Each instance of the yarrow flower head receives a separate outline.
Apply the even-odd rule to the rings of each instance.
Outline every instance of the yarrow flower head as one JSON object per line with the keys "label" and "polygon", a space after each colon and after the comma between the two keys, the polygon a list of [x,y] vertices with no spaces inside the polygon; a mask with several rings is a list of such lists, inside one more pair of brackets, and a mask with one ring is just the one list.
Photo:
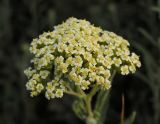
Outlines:
{"label": "yarrow flower head", "polygon": [[106,31],[92,25],[88,21],[84,20],[77,19],[72,17],[67,20],[63,23],[55,27],[53,31],[44,33],[35,39],[31,42],[30,51],[33,55],[33,59],[31,60],[32,66],[25,70],[25,73],[29,80],[26,85],[27,89],[31,91],[31,96],[35,96],[44,91],[45,95],[48,99],[55,98],[61,98],[65,92],[70,88],[70,86],[78,87],[82,90],[86,90],[91,88],[96,85],[103,89],[109,89],[111,86],[111,82],[110,82],[113,71],[116,71],[123,75],[127,75],[136,71],[136,68],[141,66],[139,58],[135,53],[131,53],[129,49],[129,42],[121,37],[112,32]]}

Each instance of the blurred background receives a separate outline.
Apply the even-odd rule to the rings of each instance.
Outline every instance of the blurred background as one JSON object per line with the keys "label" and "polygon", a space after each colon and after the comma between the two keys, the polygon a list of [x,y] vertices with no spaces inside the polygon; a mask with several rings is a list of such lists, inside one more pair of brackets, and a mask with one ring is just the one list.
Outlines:
{"label": "blurred background", "polygon": [[160,124],[160,0],[47,0],[0,0],[0,124],[84,124],[74,114],[72,110],[72,104],[73,98],[67,95],[62,99],[56,99],[49,101],[45,99],[43,94],[34,98],[30,98],[28,93],[25,88],[26,78],[24,75],[23,71],[29,64],[31,56],[28,49],[31,41],[34,38],[45,31],[49,31],[53,30],[53,27],[72,16],[79,18],[86,19],[97,26],[99,26],[106,30],[112,31],[122,36],[130,41],[131,49],[141,56],[142,66],[135,75],[121,76],[117,75],[113,83],[111,91],[111,96],[109,100],[110,105],[106,114],[106,124],[119,124],[122,105],[121,99],[123,93],[125,100],[125,118],[131,118],[132,113],[136,113],[134,124]]}

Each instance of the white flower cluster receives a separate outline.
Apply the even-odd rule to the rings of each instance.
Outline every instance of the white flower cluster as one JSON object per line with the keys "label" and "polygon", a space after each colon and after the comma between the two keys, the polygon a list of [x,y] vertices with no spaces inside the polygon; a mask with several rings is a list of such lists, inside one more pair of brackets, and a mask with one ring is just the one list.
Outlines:
{"label": "white flower cluster", "polygon": [[[45,95],[48,99],[53,98],[58,98],[63,96],[63,94],[67,89],[66,85],[70,82],[74,82],[74,85],[80,87],[83,91],[91,87],[91,86],[98,85],[102,88],[109,89],[111,85],[110,80],[112,72],[115,70],[123,75],[126,75],[130,73],[134,73],[136,71],[136,67],[140,67],[141,65],[139,58],[135,53],[130,53],[128,41],[119,36],[112,32],[105,31],[98,27],[93,26],[89,22],[85,20],[81,20],[74,18],[69,18],[68,20],[60,25],[56,26],[53,31],[44,33],[37,38],[33,40],[31,44],[30,51],[35,57],[30,61],[33,63],[33,68],[29,67],[25,72],[29,80],[26,85],[27,89],[31,91],[31,96],[35,96],[44,90],[45,91]],[[64,81],[63,77],[67,78],[68,82]]]}

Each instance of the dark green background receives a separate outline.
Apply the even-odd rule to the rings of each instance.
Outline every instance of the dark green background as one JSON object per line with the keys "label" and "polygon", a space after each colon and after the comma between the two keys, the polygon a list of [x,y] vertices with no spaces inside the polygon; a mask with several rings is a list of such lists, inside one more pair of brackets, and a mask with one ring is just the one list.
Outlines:
{"label": "dark green background", "polygon": [[[123,76],[117,75],[113,83],[111,91],[110,106],[106,115],[106,124],[119,124],[121,107],[121,97],[123,93],[125,97],[125,116],[127,119],[134,110],[137,114],[134,124],[159,124],[154,120],[156,111],[154,108],[156,104],[160,102],[160,98],[156,100],[154,98],[156,88],[160,90],[160,79],[158,75],[160,72],[160,51],[160,0],[47,0],[0,0],[0,124],[84,124],[73,113],[71,104],[73,99],[72,97],[65,95],[64,99],[56,99],[49,101],[45,99],[43,94],[34,98],[30,98],[28,93],[25,88],[26,78],[23,73],[23,70],[29,65],[29,61],[31,57],[28,50],[29,44],[32,40],[34,38],[45,31],[53,30],[54,26],[64,21],[69,17],[73,16],[77,18],[84,18],[97,26],[99,26],[106,30],[112,31],[122,36],[130,41],[131,45],[131,49],[141,55],[142,67],[136,75]],[[147,78],[152,75],[153,75],[150,80]],[[152,82],[156,82],[153,88]],[[151,56],[147,60],[147,56]],[[149,62],[153,59],[154,62]],[[158,120],[160,118],[158,113]],[[155,65],[151,63],[157,63]],[[143,76],[145,75],[146,79]]]}

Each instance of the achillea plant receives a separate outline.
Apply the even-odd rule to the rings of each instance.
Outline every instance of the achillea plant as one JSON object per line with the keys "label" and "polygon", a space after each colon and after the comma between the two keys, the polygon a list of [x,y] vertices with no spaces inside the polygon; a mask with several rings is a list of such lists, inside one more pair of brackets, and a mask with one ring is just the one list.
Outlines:
{"label": "achillea plant", "polygon": [[[80,118],[85,120],[87,124],[97,124],[102,123],[100,117],[101,112],[93,108],[91,101],[93,96],[97,93],[102,95],[102,90],[104,94],[110,89],[111,85],[111,81],[115,72],[119,73],[123,75],[127,75],[136,71],[136,68],[141,66],[138,56],[134,53],[130,53],[129,47],[129,42],[121,37],[112,32],[105,31],[98,27],[93,26],[89,22],[85,20],[81,20],[74,18],[69,18],[67,21],[55,27],[53,31],[44,33],[37,38],[33,40],[30,47],[30,51],[33,55],[33,59],[31,60],[32,66],[25,70],[25,73],[29,80],[26,85],[27,90],[31,91],[31,97],[36,96],[42,92],[45,92],[45,97],[49,100],[53,98],[62,98],[64,94],[69,94],[75,96],[79,99],[76,105],[75,112]],[[101,101],[103,103],[106,101],[100,99],[98,105]],[[80,109],[78,113],[76,109]],[[81,117],[80,113],[84,113]],[[81,102],[81,108],[79,108]]]}

